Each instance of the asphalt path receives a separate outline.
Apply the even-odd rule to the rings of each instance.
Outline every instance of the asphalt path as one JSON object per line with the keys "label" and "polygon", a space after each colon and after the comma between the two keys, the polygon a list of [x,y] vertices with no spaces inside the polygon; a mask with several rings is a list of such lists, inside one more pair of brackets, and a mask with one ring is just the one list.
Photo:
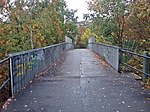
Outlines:
{"label": "asphalt path", "polygon": [[54,64],[52,68],[47,70],[41,75],[37,76],[33,82],[25,89],[18,93],[15,97],[10,100],[8,105],[1,112],[150,112],[150,91],[144,89],[132,76],[125,74],[120,74],[112,68],[95,54],[89,50],[81,49],[74,49],[76,50],[71,50],[67,52]]}

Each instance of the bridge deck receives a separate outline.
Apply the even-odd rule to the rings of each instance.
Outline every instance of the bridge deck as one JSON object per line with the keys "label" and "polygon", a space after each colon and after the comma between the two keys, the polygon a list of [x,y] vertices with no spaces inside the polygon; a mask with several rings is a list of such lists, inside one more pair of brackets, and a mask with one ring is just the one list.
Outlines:
{"label": "bridge deck", "polygon": [[150,93],[140,87],[140,86],[131,76],[118,74],[118,73],[95,56],[91,51],[87,50],[79,49],[81,50],[71,50],[64,54],[61,58],[56,64],[55,68],[50,70],[46,71],[45,75],[39,77],[31,84],[24,90],[20,92],[15,97],[10,103],[7,108],[7,110],[3,110],[3,112],[62,112],[143,112],[150,112]]}

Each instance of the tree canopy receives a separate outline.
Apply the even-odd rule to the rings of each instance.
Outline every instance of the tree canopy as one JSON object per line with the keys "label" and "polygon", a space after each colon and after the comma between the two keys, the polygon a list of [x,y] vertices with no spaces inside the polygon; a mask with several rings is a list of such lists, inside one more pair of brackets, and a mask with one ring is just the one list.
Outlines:
{"label": "tree canopy", "polygon": [[76,35],[77,29],[75,22],[77,21],[78,17],[75,16],[76,10],[70,9],[67,6],[66,2],[63,0],[16,0],[13,2],[9,0],[1,0],[0,3],[0,46],[1,44],[0,51],[0,57],[1,59],[5,57],[10,53],[26,50],[32,49],[45,46],[62,42],[64,42],[65,38],[65,34],[73,39]]}
{"label": "tree canopy", "polygon": [[99,39],[97,38],[99,42],[113,44],[113,45],[117,45],[123,48],[127,48],[130,50],[141,51],[148,50],[150,53],[150,26],[149,28],[150,22],[150,4],[149,0],[92,0],[88,2],[88,10],[91,12],[87,14],[84,14],[84,19],[87,20],[91,20],[93,24],[89,27],[92,32],[97,36],[95,37],[101,37],[104,39]]}

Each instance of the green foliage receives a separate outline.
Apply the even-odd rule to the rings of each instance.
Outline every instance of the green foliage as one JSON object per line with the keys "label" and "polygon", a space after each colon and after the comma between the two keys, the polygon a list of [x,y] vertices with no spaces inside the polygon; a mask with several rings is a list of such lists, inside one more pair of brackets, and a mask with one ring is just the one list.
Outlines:
{"label": "green foliage", "polygon": [[91,29],[97,36],[105,38],[105,43],[109,43],[114,44],[116,43],[115,39],[116,41],[116,37],[114,36],[114,32],[118,31],[117,30],[117,28],[113,22],[108,20],[109,19],[105,19],[97,17],[92,26],[91,25]]}
{"label": "green foliage", "polygon": [[130,13],[126,20],[126,30],[125,35],[127,39],[134,40],[138,40],[135,42],[139,44],[138,45],[139,49],[143,51],[146,50],[150,52],[150,34],[149,36],[150,32],[150,3],[146,0],[142,0],[134,2],[130,5]]}
{"label": "green foliage", "polygon": [[95,36],[95,34],[90,30],[92,29],[87,28],[84,32],[81,37],[81,42],[86,45],[87,45],[88,41],[90,37]]}
{"label": "green foliage", "polygon": [[93,21],[93,23],[91,27],[91,29],[96,35],[105,37],[105,40],[114,45],[117,45],[124,48],[130,48],[131,50],[135,48],[135,49],[139,51],[138,49],[145,50],[150,50],[150,47],[148,47],[150,44],[150,39],[149,35],[150,31],[150,18],[149,14],[150,10],[150,6],[149,1],[145,0],[130,1],[118,0],[90,0],[92,1],[88,2],[88,9],[94,13],[90,14],[84,14],[84,17],[86,20],[89,19]]}
{"label": "green foliage", "polygon": [[[0,13],[4,16],[4,11],[5,13],[7,9],[7,13],[6,15],[8,19],[1,18],[0,27],[0,46],[1,44],[0,51],[0,59],[4,58],[5,57],[10,53],[18,52],[19,51],[32,49],[45,46],[62,42],[64,42],[65,38],[65,34],[72,38],[76,37],[77,28],[74,22],[77,21],[77,17],[75,17],[76,10],[69,10],[66,6],[66,4],[64,0],[54,0],[50,2],[49,0],[15,0],[15,1],[12,5],[8,2],[2,5],[1,9],[2,9]],[[10,7],[5,7],[6,5]],[[67,32],[71,32],[70,34]]]}
{"label": "green foliage", "polygon": [[[93,27],[95,27],[94,29],[94,31],[96,27],[96,32],[99,32],[98,36],[99,35],[101,35],[107,38],[108,42],[112,43],[113,44],[117,45],[121,47],[122,45],[124,29],[124,23],[125,25],[124,18],[127,14],[128,10],[128,1],[120,0],[91,0],[91,2],[88,2],[89,10],[93,11],[94,13],[89,15],[92,17],[88,17],[94,21]],[[98,28],[99,27],[101,28]],[[113,40],[110,40],[111,39]]]}
{"label": "green foliage", "polygon": [[67,32],[66,33],[67,37],[71,38],[74,43],[75,41],[75,37],[76,37],[78,32],[77,25],[73,22],[66,22],[65,27],[65,28]]}
{"label": "green foliage", "polygon": [[[91,30],[94,34],[100,38],[98,42],[98,39],[97,42],[109,43],[110,44],[117,45],[122,48],[130,50],[136,52],[142,55],[144,50],[148,51],[150,55],[150,4],[149,0],[121,0],[91,0],[88,4],[88,9],[93,13],[91,14],[84,14],[85,21],[86,20],[92,20]],[[143,59],[136,56],[132,56],[124,54],[122,58],[122,61],[131,65],[141,70],[142,70],[142,65]],[[140,74],[136,70],[135,74],[136,73]]]}

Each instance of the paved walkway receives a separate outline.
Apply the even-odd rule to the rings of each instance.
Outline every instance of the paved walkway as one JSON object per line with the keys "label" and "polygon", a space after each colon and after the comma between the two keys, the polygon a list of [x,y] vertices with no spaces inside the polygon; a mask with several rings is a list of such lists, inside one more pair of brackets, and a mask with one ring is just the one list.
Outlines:
{"label": "paved walkway", "polygon": [[101,61],[89,50],[85,50],[79,49],[81,50],[71,50],[64,54],[64,55],[59,62],[60,63],[56,63],[55,69],[47,71],[43,76],[38,78],[28,87],[15,96],[15,97],[10,103],[7,108],[7,110],[3,110],[3,112],[150,112],[150,92],[140,88],[142,87],[130,76],[116,73],[117,72],[103,62],[99,62]]}

